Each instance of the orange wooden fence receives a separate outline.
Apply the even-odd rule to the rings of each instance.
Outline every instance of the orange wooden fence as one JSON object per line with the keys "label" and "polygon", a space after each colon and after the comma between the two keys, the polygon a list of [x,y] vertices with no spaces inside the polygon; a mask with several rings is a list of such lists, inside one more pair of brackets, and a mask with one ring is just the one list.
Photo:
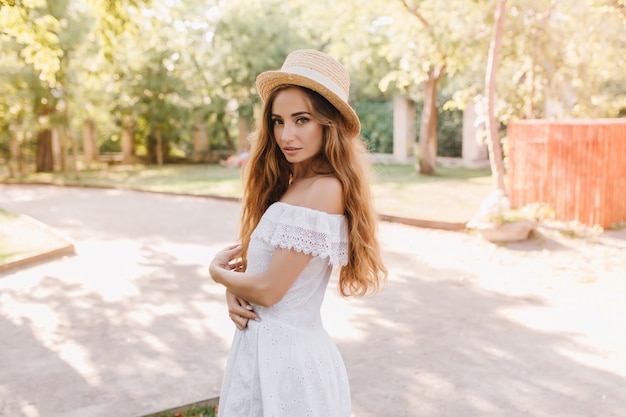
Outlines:
{"label": "orange wooden fence", "polygon": [[507,128],[509,155],[507,170],[507,185],[512,206],[518,207],[537,202],[547,203],[555,212],[557,220],[579,222],[590,226],[599,225],[606,228],[626,220],[626,119],[590,119],[561,121],[531,120],[510,123]]}

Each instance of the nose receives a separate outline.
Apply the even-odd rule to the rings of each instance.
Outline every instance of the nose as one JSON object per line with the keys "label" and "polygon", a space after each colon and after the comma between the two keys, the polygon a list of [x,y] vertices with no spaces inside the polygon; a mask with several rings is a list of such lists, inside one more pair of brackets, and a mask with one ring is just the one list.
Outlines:
{"label": "nose", "polygon": [[293,124],[289,122],[284,122],[281,129],[280,136],[281,140],[286,141],[293,139]]}

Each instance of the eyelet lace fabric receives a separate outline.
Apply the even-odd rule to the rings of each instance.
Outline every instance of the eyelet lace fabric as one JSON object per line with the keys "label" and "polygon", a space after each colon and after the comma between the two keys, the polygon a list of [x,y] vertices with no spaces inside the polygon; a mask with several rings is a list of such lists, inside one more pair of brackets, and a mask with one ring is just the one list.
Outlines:
{"label": "eyelet lace fabric", "polygon": [[313,255],[315,257],[328,258],[331,265],[345,265],[347,261],[347,248],[345,219],[343,215],[332,215],[312,209],[290,205],[286,203],[276,202],[268,209],[263,219],[255,230],[252,239],[257,238],[273,246]]}
{"label": "eyelet lace fabric", "polygon": [[345,216],[334,215],[277,201],[267,210],[253,234],[248,250],[248,272],[257,273],[266,270],[276,249],[283,248],[311,254],[313,258],[280,302],[271,307],[253,306],[263,321],[250,321],[244,331],[236,330],[225,372],[220,396],[219,417],[349,417],[351,405],[347,374],[339,351],[322,324],[320,310],[333,265],[345,265],[347,261],[347,230]]}

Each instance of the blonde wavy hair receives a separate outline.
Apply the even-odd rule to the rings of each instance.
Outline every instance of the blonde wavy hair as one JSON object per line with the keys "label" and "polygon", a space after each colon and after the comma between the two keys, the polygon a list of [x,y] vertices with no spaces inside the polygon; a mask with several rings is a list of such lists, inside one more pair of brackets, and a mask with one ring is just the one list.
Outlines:
{"label": "blonde wavy hair", "polygon": [[376,292],[386,283],[388,272],[382,260],[376,235],[377,227],[377,217],[372,202],[369,184],[370,176],[370,168],[366,149],[360,137],[347,137],[345,120],[338,110],[321,95],[304,87],[283,84],[275,89],[265,102],[260,127],[250,136],[251,148],[250,156],[244,167],[244,192],[240,239],[243,247],[242,257],[245,266],[247,259],[247,251],[251,236],[264,213],[270,205],[279,200],[288,188],[292,174],[290,164],[284,156],[274,137],[271,113],[274,100],[278,92],[290,88],[298,88],[305,92],[310,102],[313,115],[323,126],[323,142],[322,151],[316,157],[314,165],[318,174],[330,174],[337,178],[342,184],[348,230],[348,263],[340,269],[338,288],[342,296],[363,296],[371,292]]}

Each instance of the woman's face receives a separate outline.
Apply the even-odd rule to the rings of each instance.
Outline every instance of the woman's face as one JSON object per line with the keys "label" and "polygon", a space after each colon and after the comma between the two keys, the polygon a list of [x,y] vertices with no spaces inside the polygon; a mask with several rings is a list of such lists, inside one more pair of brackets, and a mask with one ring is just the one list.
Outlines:
{"label": "woman's face", "polygon": [[278,92],[273,102],[271,112],[271,119],[275,138],[278,145],[289,163],[298,163],[306,161],[319,154],[323,145],[323,126],[313,115],[310,100],[303,90],[293,87]]}

